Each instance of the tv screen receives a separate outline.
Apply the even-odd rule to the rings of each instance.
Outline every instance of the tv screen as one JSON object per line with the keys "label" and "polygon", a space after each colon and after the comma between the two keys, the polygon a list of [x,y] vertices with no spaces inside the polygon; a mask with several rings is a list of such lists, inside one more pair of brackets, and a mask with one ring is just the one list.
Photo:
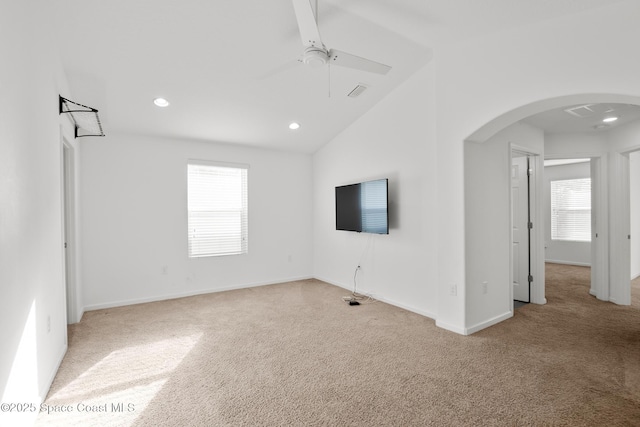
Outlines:
{"label": "tv screen", "polygon": [[388,179],[381,179],[379,180],[371,181],[335,187],[336,223],[336,229],[339,230],[381,234],[389,234],[388,219]]}

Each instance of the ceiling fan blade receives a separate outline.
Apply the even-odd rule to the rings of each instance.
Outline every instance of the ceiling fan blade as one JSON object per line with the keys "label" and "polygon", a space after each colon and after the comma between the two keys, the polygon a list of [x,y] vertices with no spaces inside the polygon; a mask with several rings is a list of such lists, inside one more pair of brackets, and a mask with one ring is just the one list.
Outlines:
{"label": "ceiling fan blade", "polygon": [[386,75],[390,71],[392,67],[354,55],[334,49],[329,50],[329,58],[332,64],[369,72]]}
{"label": "ceiling fan blade", "polygon": [[303,45],[307,47],[313,46],[318,47],[322,47],[323,45],[320,36],[314,13],[311,5],[310,0],[293,0],[293,4]]}

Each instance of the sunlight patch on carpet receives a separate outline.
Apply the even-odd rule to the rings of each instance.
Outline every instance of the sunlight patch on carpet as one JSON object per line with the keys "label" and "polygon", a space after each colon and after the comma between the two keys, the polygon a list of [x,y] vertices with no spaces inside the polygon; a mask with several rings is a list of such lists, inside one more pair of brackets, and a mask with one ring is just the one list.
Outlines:
{"label": "sunlight patch on carpet", "polygon": [[[111,353],[93,366],[68,385],[53,395],[51,399],[55,400],[70,399],[76,397],[99,395],[110,390],[115,387],[127,388],[136,385],[146,379],[157,379],[165,376],[176,368],[200,338],[202,334],[195,334],[190,336],[174,338],[137,346],[133,346],[118,350]],[[150,354],[156,354],[155,358],[149,357]],[[96,382],[96,376],[101,379]]]}
{"label": "sunlight patch on carpet", "polygon": [[[128,427],[132,425],[139,416],[143,413],[147,406],[166,383],[167,379],[152,382],[146,385],[135,386],[117,392],[100,395],[90,399],[83,399],[68,405],[69,412],[58,411],[64,404],[56,403],[48,403],[40,413],[38,426],[75,426]],[[48,408],[52,412],[47,412]]]}
{"label": "sunlight patch on carpet", "polygon": [[123,348],[110,353],[52,396],[42,405],[37,426],[62,425],[74,425],[129,426],[139,417],[168,380],[171,374],[199,341],[203,333],[199,333]]}

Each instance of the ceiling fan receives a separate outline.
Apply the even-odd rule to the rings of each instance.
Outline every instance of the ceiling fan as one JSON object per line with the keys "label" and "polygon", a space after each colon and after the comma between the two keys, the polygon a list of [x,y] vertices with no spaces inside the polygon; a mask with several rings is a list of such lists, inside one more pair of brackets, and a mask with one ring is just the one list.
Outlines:
{"label": "ceiling fan", "polygon": [[[305,48],[299,61],[314,67],[320,67],[329,64],[341,66],[363,71],[380,74],[387,74],[391,68],[390,66],[334,49],[327,49],[321,39],[318,28],[316,16],[311,5],[310,0],[292,0],[296,16],[302,42]],[[316,12],[317,10],[317,0],[316,1]]]}

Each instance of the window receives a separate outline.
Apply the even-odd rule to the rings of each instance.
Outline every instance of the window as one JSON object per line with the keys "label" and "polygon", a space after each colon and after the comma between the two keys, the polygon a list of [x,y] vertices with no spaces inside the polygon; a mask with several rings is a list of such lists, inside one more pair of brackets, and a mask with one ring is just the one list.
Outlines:
{"label": "window", "polygon": [[248,166],[188,161],[188,254],[190,258],[197,257],[243,254],[248,252],[248,209],[247,184]]}
{"label": "window", "polygon": [[587,242],[591,241],[591,178],[564,180],[551,181],[551,236],[552,240],[574,241]]}

